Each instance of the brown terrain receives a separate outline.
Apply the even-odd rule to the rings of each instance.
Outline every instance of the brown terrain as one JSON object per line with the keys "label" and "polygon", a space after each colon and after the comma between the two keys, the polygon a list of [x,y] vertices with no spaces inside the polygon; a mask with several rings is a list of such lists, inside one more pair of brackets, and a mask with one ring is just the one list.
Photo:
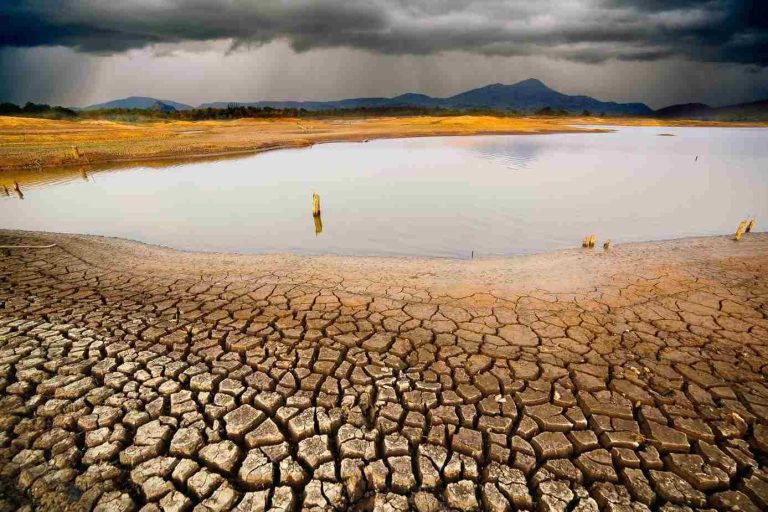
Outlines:
{"label": "brown terrain", "polygon": [[85,166],[97,164],[165,159],[187,159],[196,157],[255,152],[335,141],[361,141],[377,138],[495,134],[539,134],[600,130],[586,125],[708,126],[766,126],[766,123],[750,124],[620,118],[531,118],[483,116],[407,117],[344,119],[246,119],[227,121],[178,121],[127,123],[95,120],[65,121],[0,116],[0,185],[11,169],[37,170],[54,166]]}
{"label": "brown terrain", "polygon": [[165,158],[182,159],[207,155],[218,155],[234,153],[250,153],[281,148],[308,146],[315,143],[383,138],[446,135],[552,133],[579,130],[556,120],[463,116],[457,117],[368,118],[364,119],[245,119],[226,121],[155,122],[125,123],[106,121],[56,121],[43,119],[0,117],[0,168],[8,169],[91,164]]}
{"label": "brown terrain", "polygon": [[450,510],[684,511],[708,509],[754,511],[768,510],[768,234],[748,234],[739,242],[719,237],[617,246],[608,251],[584,249],[544,255],[476,261],[198,254],[97,237],[0,231],[0,394],[0,510],[195,511],[326,510],[427,511]]}

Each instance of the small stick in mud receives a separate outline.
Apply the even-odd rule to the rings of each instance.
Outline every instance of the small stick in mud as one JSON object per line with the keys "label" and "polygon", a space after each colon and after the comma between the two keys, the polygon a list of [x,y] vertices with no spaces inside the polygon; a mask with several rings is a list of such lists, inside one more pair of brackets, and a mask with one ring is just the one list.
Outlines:
{"label": "small stick in mud", "polygon": [[745,233],[750,233],[755,226],[755,218],[751,218],[745,228]]}
{"label": "small stick in mud", "polygon": [[734,236],[734,241],[739,241],[741,238],[747,225],[747,221],[741,221],[738,227]]}
{"label": "small stick in mud", "polygon": [[18,182],[14,181],[14,189],[19,198],[20,199],[24,199],[24,195],[19,186]]}
{"label": "small stick in mud", "polygon": [[320,214],[320,198],[318,194],[317,193],[313,193],[312,204],[313,202],[313,215],[315,216],[319,216]]}
{"label": "small stick in mud", "polygon": [[607,251],[610,248],[611,240],[609,239],[605,241],[603,245],[603,249]]}

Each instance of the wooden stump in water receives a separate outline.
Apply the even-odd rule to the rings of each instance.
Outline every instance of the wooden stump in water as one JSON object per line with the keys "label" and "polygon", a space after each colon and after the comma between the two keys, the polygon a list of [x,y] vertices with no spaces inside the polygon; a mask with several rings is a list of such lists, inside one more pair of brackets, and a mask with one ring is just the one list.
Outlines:
{"label": "wooden stump in water", "polygon": [[318,194],[317,193],[313,193],[312,204],[313,202],[313,215],[315,216],[319,216],[320,214],[320,198]]}
{"label": "wooden stump in water", "polygon": [[739,241],[742,236],[747,225],[747,221],[742,221],[738,226],[738,227],[734,236],[734,241]]}
{"label": "wooden stump in water", "polygon": [[748,223],[745,229],[745,231],[746,233],[750,233],[754,227],[755,225],[755,218],[752,218]]}
{"label": "wooden stump in water", "polygon": [[594,248],[597,242],[596,235],[592,234],[592,235],[585,236],[582,241],[582,247],[585,248]]}
{"label": "wooden stump in water", "polygon": [[609,239],[605,241],[603,245],[603,249],[607,251],[610,248],[611,240]]}
{"label": "wooden stump in water", "polygon": [[323,228],[321,216],[320,214],[315,214],[317,215],[313,215],[315,230],[316,236],[321,233],[322,233]]}

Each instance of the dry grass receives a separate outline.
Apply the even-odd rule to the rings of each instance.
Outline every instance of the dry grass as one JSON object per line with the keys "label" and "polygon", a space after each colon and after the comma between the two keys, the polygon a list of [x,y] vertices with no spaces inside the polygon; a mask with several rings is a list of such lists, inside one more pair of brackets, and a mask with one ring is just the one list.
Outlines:
{"label": "dry grass", "polygon": [[505,118],[484,116],[459,116],[455,117],[424,117],[314,120],[310,119],[282,119],[266,120],[250,119],[222,121],[123,123],[107,121],[71,121],[0,117],[0,168],[31,168],[164,158],[183,158],[204,155],[259,151],[281,147],[299,147],[321,142],[381,138],[439,135],[464,135],[502,133],[547,133],[581,131],[581,128],[571,127],[556,119]]}

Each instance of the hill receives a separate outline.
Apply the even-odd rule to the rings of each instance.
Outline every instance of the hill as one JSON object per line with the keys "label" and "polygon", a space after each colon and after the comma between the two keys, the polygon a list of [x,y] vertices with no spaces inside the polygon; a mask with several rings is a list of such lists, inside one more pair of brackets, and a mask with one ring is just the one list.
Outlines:
{"label": "hill", "polygon": [[687,103],[685,104],[678,104],[669,106],[655,111],[655,116],[662,118],[675,118],[698,119],[707,118],[713,114],[714,109],[708,105],[701,103]]}
{"label": "hill", "polygon": [[759,101],[732,105],[720,107],[712,107],[708,105],[699,103],[679,104],[673,105],[660,109],[655,112],[656,117],[671,119],[689,119],[719,121],[763,121],[768,120],[768,99]]}
{"label": "hill", "polygon": [[158,110],[168,111],[171,110],[184,110],[193,109],[194,107],[184,104],[168,100],[163,100],[147,97],[138,97],[134,96],[126,98],[115,100],[99,104],[91,105],[83,108],[83,110],[125,109],[135,109]]}
{"label": "hill", "polygon": [[572,96],[561,93],[550,88],[537,79],[530,79],[511,85],[495,84],[471,90],[446,99],[451,106],[459,108],[474,107],[501,109],[511,109],[529,112],[548,107],[574,113],[580,113],[585,110],[589,111],[595,114],[604,113],[611,115],[646,115],[652,113],[652,109],[641,103],[625,103],[605,102],[586,96]]}
{"label": "hill", "polygon": [[768,99],[759,101],[739,104],[723,107],[716,109],[716,115],[718,119],[747,120],[768,120]]}

